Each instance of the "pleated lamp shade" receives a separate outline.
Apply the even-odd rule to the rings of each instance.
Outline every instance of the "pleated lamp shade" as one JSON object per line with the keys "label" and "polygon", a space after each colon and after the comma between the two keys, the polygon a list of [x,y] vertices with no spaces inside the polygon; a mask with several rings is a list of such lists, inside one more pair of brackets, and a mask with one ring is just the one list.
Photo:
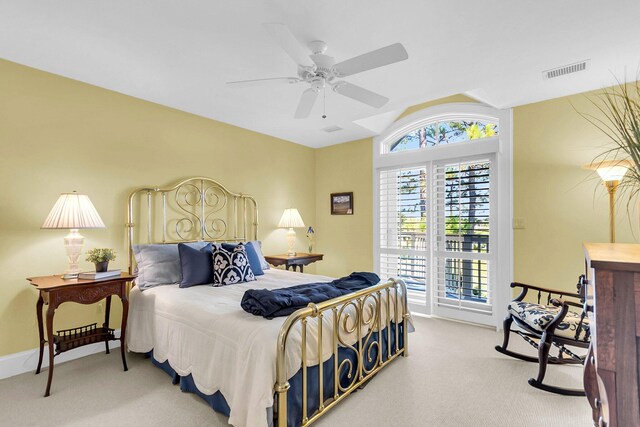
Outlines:
{"label": "pleated lamp shade", "polygon": [[46,229],[78,229],[107,228],[87,195],[74,193],[65,193],[61,194],[45,221],[41,228]]}
{"label": "pleated lamp shade", "polygon": [[278,227],[285,228],[297,228],[306,227],[297,209],[293,208],[285,210],[279,222]]}

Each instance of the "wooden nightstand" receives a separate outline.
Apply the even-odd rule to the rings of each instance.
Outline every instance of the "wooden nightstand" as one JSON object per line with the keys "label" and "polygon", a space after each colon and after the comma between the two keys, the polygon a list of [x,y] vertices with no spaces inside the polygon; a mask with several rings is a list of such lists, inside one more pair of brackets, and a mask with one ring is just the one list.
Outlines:
{"label": "wooden nightstand", "polygon": [[[122,272],[120,276],[99,280],[88,280],[72,279],[64,280],[59,276],[47,276],[27,278],[30,283],[38,289],[39,295],[36,307],[40,344],[39,358],[36,373],[40,373],[43,357],[45,341],[48,343],[49,357],[49,370],[45,396],[49,397],[54,367],[54,356],[66,351],[82,346],[98,342],[105,342],[106,353],[109,354],[109,340],[120,340],[121,346],[121,354],[124,370],[128,371],[125,354],[125,336],[128,312],[127,283],[136,277]],[[53,335],[53,321],[56,308],[61,304],[68,301],[84,304],[92,304],[106,298],[105,321],[101,328],[93,324],[71,329],[58,331],[57,335]],[[114,330],[109,328],[109,322],[111,299],[111,295],[116,295],[122,300],[123,310],[120,338],[115,338]],[[48,305],[46,319],[47,339],[44,338],[42,309],[44,304]]]}
{"label": "wooden nightstand", "polygon": [[323,254],[302,253],[298,253],[294,256],[290,256],[286,254],[265,256],[265,260],[274,266],[284,265],[287,270],[291,267],[293,271],[296,271],[296,267],[299,267],[300,272],[303,272],[303,268],[304,266],[323,259]]}

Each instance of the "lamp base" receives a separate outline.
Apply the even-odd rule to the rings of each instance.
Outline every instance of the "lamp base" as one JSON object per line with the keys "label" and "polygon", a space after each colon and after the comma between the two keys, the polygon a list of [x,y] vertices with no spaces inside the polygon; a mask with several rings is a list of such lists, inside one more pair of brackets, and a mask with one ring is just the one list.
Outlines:
{"label": "lamp base", "polygon": [[80,256],[84,241],[84,237],[78,232],[78,229],[71,229],[68,235],[64,239],[64,244],[68,259],[69,262],[68,267],[64,273],[63,279],[68,279],[77,278],[80,271],[78,263],[79,256]]}
{"label": "lamp base", "polygon": [[609,196],[609,225],[610,243],[615,243],[615,194],[617,189],[620,182],[619,180],[612,180],[608,181],[604,181],[604,184],[607,189]]}
{"label": "lamp base", "polygon": [[287,234],[288,250],[287,255],[291,257],[296,255],[295,249],[296,238],[296,234],[293,228],[289,228]]}

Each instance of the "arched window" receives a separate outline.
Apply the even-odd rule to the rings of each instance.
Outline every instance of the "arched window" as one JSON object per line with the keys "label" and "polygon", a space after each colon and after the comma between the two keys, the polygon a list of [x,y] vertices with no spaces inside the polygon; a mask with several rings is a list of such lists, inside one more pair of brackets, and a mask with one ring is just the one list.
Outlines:
{"label": "arched window", "polygon": [[509,292],[505,289],[500,291],[499,284],[511,278],[511,143],[510,139],[511,111],[497,110],[478,104],[446,104],[423,110],[403,118],[374,140],[375,199],[375,267],[380,275],[404,279],[411,292],[412,310],[486,324],[498,325]]}
{"label": "arched window", "polygon": [[431,123],[407,133],[395,141],[391,141],[385,145],[386,152],[390,153],[403,151],[423,149],[446,144],[476,140],[493,137],[499,135],[499,128],[498,123],[484,120],[478,120],[471,118],[459,118],[457,119]]}

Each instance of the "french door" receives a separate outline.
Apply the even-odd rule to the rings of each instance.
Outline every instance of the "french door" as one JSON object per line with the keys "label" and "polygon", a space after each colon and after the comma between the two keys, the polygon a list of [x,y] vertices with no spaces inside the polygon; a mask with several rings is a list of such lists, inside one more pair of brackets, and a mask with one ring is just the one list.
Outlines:
{"label": "french door", "polygon": [[400,278],[407,284],[412,311],[485,324],[495,324],[494,313],[495,286],[492,271],[494,265],[495,243],[494,232],[497,213],[493,202],[495,182],[493,154],[438,160],[406,167],[379,169],[378,174],[378,269],[382,276]]}

